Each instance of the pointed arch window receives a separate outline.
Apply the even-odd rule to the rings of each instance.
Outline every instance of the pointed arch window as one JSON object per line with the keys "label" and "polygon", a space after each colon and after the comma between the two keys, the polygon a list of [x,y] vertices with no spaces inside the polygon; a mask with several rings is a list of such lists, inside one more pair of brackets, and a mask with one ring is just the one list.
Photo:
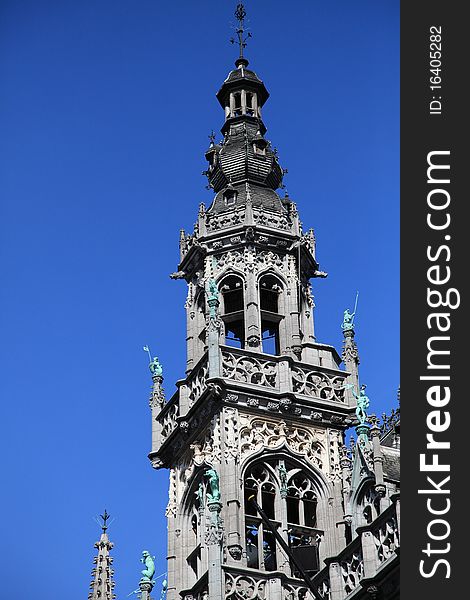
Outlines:
{"label": "pointed arch window", "polygon": [[280,345],[279,324],[283,317],[280,313],[280,295],[282,291],[282,286],[280,281],[273,275],[264,275],[259,282],[259,298],[261,322],[262,342],[262,346],[263,352],[275,355],[279,355],[281,350]]}
{"label": "pointed arch window", "polygon": [[220,287],[223,301],[222,312],[222,318],[225,328],[225,343],[233,347],[244,348],[245,344],[244,301],[243,285],[243,281],[239,276],[231,275],[222,280]]}
{"label": "pointed arch window", "polygon": [[[283,460],[273,461],[257,463],[247,470],[244,479],[244,499],[246,558],[248,567],[268,571],[275,570],[287,559],[280,551],[273,534],[260,518],[250,498],[254,497],[279,533],[287,532],[287,540],[292,550],[306,566],[307,572],[312,576],[319,570],[318,549],[318,539],[323,532],[317,529],[317,496],[313,480],[298,468],[290,468]],[[299,576],[292,565],[292,575]]]}

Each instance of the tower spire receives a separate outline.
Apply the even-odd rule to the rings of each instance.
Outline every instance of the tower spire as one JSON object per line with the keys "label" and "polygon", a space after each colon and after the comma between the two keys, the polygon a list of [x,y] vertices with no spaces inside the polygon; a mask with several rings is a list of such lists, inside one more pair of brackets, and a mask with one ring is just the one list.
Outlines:
{"label": "tower spire", "polygon": [[245,30],[244,20],[246,16],[246,11],[243,3],[239,3],[236,8],[235,12],[235,16],[238,22],[238,26],[236,32],[238,40],[237,41],[233,38],[230,40],[232,44],[238,43],[239,47],[239,56],[235,63],[237,67],[242,66],[246,67],[248,64],[248,60],[244,56],[244,50],[247,44],[247,40],[252,37],[250,32],[246,33],[248,34],[244,38]]}
{"label": "tower spire", "polygon": [[90,591],[88,595],[88,600],[112,600],[116,597],[113,591],[115,584],[113,580],[114,571],[112,568],[113,558],[109,555],[114,544],[110,541],[106,532],[108,528],[108,520],[110,516],[105,509],[104,515],[100,515],[102,520],[100,540],[96,542],[94,546],[98,550],[98,554],[93,559],[94,566],[92,570],[92,580],[90,584]]}

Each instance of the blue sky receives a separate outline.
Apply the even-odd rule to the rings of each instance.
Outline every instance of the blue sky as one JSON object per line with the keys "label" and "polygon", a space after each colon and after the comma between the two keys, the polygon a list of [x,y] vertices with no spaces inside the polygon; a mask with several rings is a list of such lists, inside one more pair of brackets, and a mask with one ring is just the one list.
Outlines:
{"label": "blue sky", "polygon": [[[0,5],[0,97],[1,299],[2,496],[1,596],[24,600],[86,599],[98,527],[92,518],[106,508],[116,518],[109,530],[115,545],[116,593],[122,599],[138,586],[141,550],[147,548],[157,556],[157,573],[164,572],[167,472],[152,470],[146,456],[150,448],[149,373],[142,345],[148,343],[163,363],[168,398],[185,369],[184,283],[168,279],[178,263],[178,229],[192,229],[200,201],[210,203],[212,192],[206,190],[204,153],[211,129],[219,131],[224,116],[214,96],[237,56],[229,42],[235,2],[224,0],[161,2],[154,0],[3,0]],[[360,290],[356,337],[361,357],[361,374],[377,414],[394,406],[399,379],[399,228],[399,0],[290,0],[247,1],[248,19],[253,35],[246,54],[271,93],[263,114],[270,138],[288,172],[285,180],[290,196],[296,201],[305,227],[315,229],[320,266],[330,277],[314,282],[317,340],[340,347],[342,313]]]}

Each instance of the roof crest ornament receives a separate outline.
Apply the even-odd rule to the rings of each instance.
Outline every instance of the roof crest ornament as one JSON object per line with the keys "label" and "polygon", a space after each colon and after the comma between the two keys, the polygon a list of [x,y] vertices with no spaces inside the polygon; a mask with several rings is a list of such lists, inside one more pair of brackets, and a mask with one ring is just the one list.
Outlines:
{"label": "roof crest ornament", "polygon": [[247,40],[253,36],[249,31],[244,38],[245,28],[244,22],[246,15],[246,11],[243,3],[239,3],[236,8],[235,16],[239,23],[236,31],[238,42],[233,38],[229,39],[232,44],[238,43],[240,51],[239,57],[235,63],[237,67],[241,66],[242,68],[248,66],[248,60],[244,56],[244,50],[247,45]]}

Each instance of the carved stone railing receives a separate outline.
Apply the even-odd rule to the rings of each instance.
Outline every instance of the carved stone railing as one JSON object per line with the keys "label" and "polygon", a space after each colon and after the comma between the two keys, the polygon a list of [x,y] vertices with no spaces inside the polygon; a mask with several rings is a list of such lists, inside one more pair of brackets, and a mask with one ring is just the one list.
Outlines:
{"label": "carved stone railing", "polygon": [[298,585],[290,583],[283,583],[282,590],[282,600],[310,600],[310,596],[308,594],[308,588],[304,585]]}
{"label": "carved stone railing", "polygon": [[356,589],[364,575],[364,561],[362,547],[360,538],[356,538],[348,547],[348,552],[342,556],[340,563],[340,569],[342,585],[344,596],[346,596]]}
{"label": "carved stone railing", "polygon": [[298,366],[292,366],[291,372],[292,382],[292,390],[296,393],[325,400],[345,403],[345,381],[348,374],[346,373],[329,374],[314,367]]}
{"label": "carved stone railing", "polygon": [[188,400],[188,408],[191,408],[205,390],[207,386],[208,369],[207,356],[206,356],[203,362],[198,365],[192,372],[188,380],[189,395]]}
{"label": "carved stone railing", "polygon": [[165,407],[164,411],[159,415],[158,420],[161,425],[161,432],[160,437],[162,444],[177,427],[177,418],[179,415],[179,410],[178,397],[176,394]]}
{"label": "carved stone railing", "polygon": [[393,503],[369,525],[357,528],[357,536],[338,556],[327,559],[328,565],[314,577],[312,581],[316,588],[319,595],[326,600],[345,600],[356,597],[357,590],[362,580],[370,582],[379,577],[382,567],[397,558],[397,551],[400,545],[399,532],[399,495],[392,496]]}
{"label": "carved stone railing", "polygon": [[255,356],[254,353],[248,354],[235,351],[222,350],[222,376],[237,382],[253,385],[258,385],[273,389],[278,389],[279,383],[278,366],[275,361]]}
{"label": "carved stone railing", "polygon": [[379,565],[386,561],[390,557],[395,555],[395,551],[399,548],[400,544],[399,532],[396,511],[392,510],[387,510],[372,524],[368,528],[372,534],[376,552],[376,558]]}
{"label": "carved stone railing", "polygon": [[223,229],[234,227],[243,223],[245,219],[245,206],[231,211],[229,211],[218,214],[206,213],[206,231],[209,233]]}
{"label": "carved stone railing", "polygon": [[225,600],[268,600],[269,597],[267,577],[260,574],[233,572],[225,571]]}
{"label": "carved stone railing", "polygon": [[314,583],[316,589],[320,597],[326,600],[331,600],[331,586],[330,581],[329,568],[325,567],[315,576]]}
{"label": "carved stone railing", "polygon": [[260,209],[253,206],[253,220],[256,225],[267,227],[279,230],[291,231],[292,225],[291,221],[287,219],[285,215],[278,212],[269,212],[265,209]]}

